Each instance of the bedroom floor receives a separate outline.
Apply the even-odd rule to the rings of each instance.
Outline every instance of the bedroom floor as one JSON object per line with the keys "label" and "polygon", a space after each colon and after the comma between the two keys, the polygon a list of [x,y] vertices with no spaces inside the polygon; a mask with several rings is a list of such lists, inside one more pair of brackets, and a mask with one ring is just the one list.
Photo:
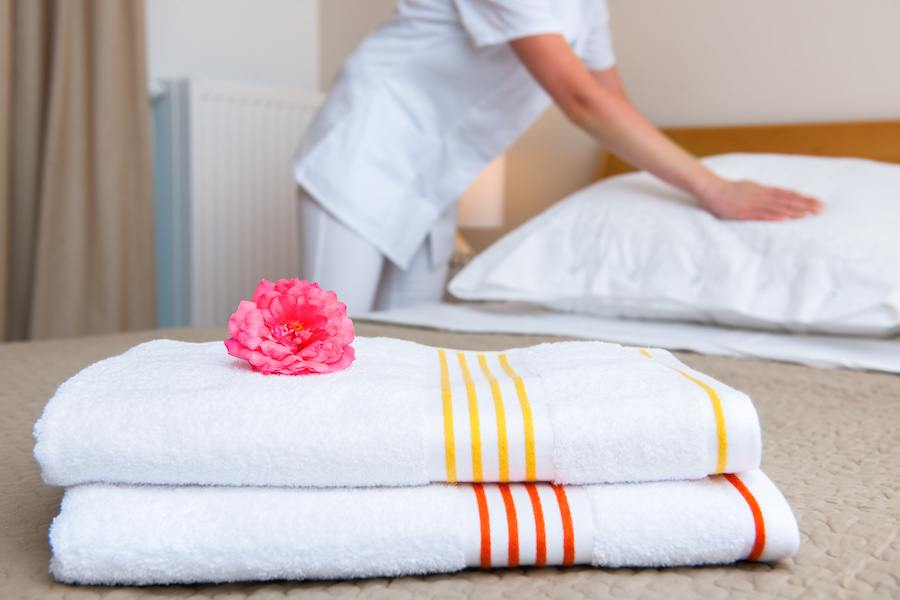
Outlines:
{"label": "bedroom floor", "polygon": [[[292,598],[464,598],[515,597],[594,598],[610,597],[677,598],[776,597],[896,597],[900,579],[900,497],[900,442],[896,428],[900,420],[900,376],[844,370],[823,370],[768,361],[679,354],[686,363],[752,395],[762,422],[764,441],[763,466],[794,507],[800,524],[802,543],[799,556],[776,566],[745,563],[734,566],[668,570],[528,569],[344,582],[293,582],[150,588],[78,588],[56,584],[48,575],[47,527],[57,511],[62,490],[42,485],[32,454],[31,426],[57,385],[85,365],[157,336],[197,341],[223,339],[223,330],[167,330],[60,341],[0,344],[0,402],[4,415],[0,429],[0,587],[7,598]],[[455,333],[431,329],[357,322],[358,335],[387,335],[445,347],[500,349],[559,339],[543,336]]]}

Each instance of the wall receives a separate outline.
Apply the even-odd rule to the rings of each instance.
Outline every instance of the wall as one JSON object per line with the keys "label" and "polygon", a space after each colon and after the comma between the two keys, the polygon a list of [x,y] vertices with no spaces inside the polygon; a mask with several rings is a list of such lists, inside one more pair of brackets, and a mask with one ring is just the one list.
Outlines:
{"label": "wall", "polygon": [[[146,0],[148,67],[152,90],[157,79],[185,77],[240,84],[244,83],[314,92],[319,89],[319,0]],[[185,270],[183,258],[191,251],[181,246],[187,239],[187,219],[182,211],[173,211],[174,205],[182,206],[187,194],[185,171],[174,166],[184,164],[179,151],[190,152],[182,140],[184,132],[173,119],[177,102],[173,96],[153,103],[154,155],[154,179],[156,198],[157,274],[158,321],[161,326],[189,325],[192,320],[189,271]],[[243,173],[244,181],[250,181],[256,171],[252,168]],[[289,169],[283,169],[284,184],[291,185]],[[292,151],[300,137],[287,142]],[[220,281],[233,281],[232,277],[223,277]]]}
{"label": "wall", "polygon": [[[900,2],[893,0],[790,0],[785,0],[663,2],[659,0],[609,0],[615,44],[622,76],[634,102],[652,120],[660,125],[683,125],[900,118],[900,36],[896,32],[900,17]],[[479,249],[558,199],[590,182],[599,151],[597,144],[570,125],[553,107],[508,151],[506,224],[500,232],[466,232],[470,241]],[[329,82],[346,54],[368,32],[392,12],[394,0],[324,0],[321,11],[321,71],[323,83]]]}
{"label": "wall", "polygon": [[316,90],[319,82],[319,0],[147,0],[146,5],[149,72],[152,80],[171,77],[190,77]]}
{"label": "wall", "polygon": [[320,83],[323,90],[327,89],[346,57],[364,37],[392,14],[397,0],[322,0],[320,8]]}
{"label": "wall", "polygon": [[624,80],[635,101],[648,117],[661,125],[744,123],[900,118],[900,3],[895,0],[790,0],[755,0],[751,2],[723,2],[719,0],[693,0],[689,3],[652,0],[610,0],[617,53]]}

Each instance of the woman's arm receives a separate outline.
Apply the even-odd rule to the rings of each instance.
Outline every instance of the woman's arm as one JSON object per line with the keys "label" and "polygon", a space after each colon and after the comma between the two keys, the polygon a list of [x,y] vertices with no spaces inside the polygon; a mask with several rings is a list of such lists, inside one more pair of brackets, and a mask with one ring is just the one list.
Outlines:
{"label": "woman's arm", "polygon": [[707,210],[722,218],[749,220],[778,220],[801,217],[819,212],[822,207],[818,200],[787,190],[764,186],[745,181],[730,181],[720,178],[663,134],[640,114],[627,98],[615,70],[602,71],[591,74],[561,35],[555,34],[541,34],[515,40],[509,43],[521,61],[572,122],[590,134],[632,165],[649,172],[670,184],[693,195]]}
{"label": "woman's arm", "polygon": [[624,100],[629,101],[620,77],[619,72],[617,67],[614,66],[607,69],[595,71],[591,71],[594,78],[609,91],[613,92],[619,96]]}

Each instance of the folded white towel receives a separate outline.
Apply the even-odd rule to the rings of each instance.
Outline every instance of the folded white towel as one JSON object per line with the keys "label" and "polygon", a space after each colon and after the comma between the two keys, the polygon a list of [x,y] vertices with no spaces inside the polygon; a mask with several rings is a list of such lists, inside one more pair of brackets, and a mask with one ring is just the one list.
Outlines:
{"label": "folded white towel", "polygon": [[36,452],[46,483],[65,486],[96,482],[126,483],[315,486],[417,485],[447,481],[553,481],[578,484],[588,483],[701,478],[709,474],[758,468],[761,442],[757,416],[748,396],[687,367],[665,350],[646,350],[594,342],[566,342],[500,352],[456,352],[388,338],[357,338],[357,361],[347,370],[330,375],[266,376],[252,371],[247,363],[228,356],[222,343],[195,344],[166,340],[149,342],[82,370],[59,388],[35,426]]}
{"label": "folded white towel", "polygon": [[696,481],[556,487],[548,484],[471,484],[358,490],[262,488],[83,486],[68,490],[50,532],[53,555],[51,570],[60,581],[87,584],[152,584],[284,579],[371,577],[456,571],[468,567],[588,564],[599,566],[668,566],[728,563],[744,559],[776,561],[796,553],[799,541],[796,522],[784,497],[760,470],[736,476],[718,476]]}

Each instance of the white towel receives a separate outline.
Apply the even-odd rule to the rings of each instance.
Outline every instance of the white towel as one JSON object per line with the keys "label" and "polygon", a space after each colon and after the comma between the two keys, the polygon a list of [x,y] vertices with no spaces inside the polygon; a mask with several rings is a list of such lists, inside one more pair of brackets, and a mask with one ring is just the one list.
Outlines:
{"label": "white towel", "polygon": [[343,486],[416,485],[449,481],[554,481],[567,484],[701,478],[713,473],[745,471],[759,467],[761,442],[757,416],[749,397],[682,364],[668,352],[593,342],[554,343],[503,352],[456,352],[388,338],[356,338],[357,361],[347,370],[333,374],[306,376],[266,376],[252,371],[247,363],[228,356],[222,343],[195,344],[166,340],[148,342],[86,368],[59,387],[35,427],[36,451],[47,484],[68,486],[86,483],[197,484],[281,486]]}
{"label": "white towel", "polygon": [[87,584],[156,584],[255,580],[394,576],[456,571],[468,567],[587,564],[599,566],[669,566],[730,563],[745,559],[778,561],[795,553],[800,542],[796,522],[784,497],[760,470],[736,476],[718,476],[696,481],[556,487],[546,484],[470,484],[358,490],[318,489],[120,486],[96,485],[69,489],[51,529],[52,573],[60,581]]}

